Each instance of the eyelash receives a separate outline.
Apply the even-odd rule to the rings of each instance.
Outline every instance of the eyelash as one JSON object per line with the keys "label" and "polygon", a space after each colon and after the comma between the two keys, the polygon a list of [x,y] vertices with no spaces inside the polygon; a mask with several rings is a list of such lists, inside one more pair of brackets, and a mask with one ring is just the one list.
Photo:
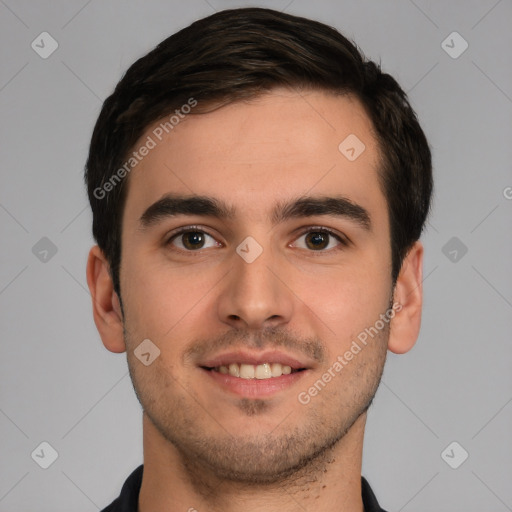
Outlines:
{"label": "eyelash", "polygon": [[[307,251],[313,253],[330,253],[333,251],[341,250],[349,245],[349,240],[339,235],[333,231],[327,228],[319,226],[311,226],[297,235],[297,239],[308,233],[324,233],[336,239],[340,244],[334,248],[326,250],[321,250],[315,251],[313,250]],[[173,233],[165,242],[165,246],[171,246],[173,240],[181,235],[192,232],[197,232],[205,234],[214,239],[216,238],[199,226],[186,226]],[[190,250],[185,250],[178,248],[173,248],[173,250],[189,253],[198,253],[203,252],[199,249],[194,251]]]}

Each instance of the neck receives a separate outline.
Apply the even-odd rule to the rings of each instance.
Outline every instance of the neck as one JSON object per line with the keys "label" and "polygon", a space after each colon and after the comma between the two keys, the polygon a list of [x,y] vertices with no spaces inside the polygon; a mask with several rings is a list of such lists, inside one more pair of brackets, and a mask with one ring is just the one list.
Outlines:
{"label": "neck", "polygon": [[238,511],[243,507],[244,512],[264,510],[271,512],[306,511],[321,510],[325,512],[364,512],[361,494],[361,471],[363,438],[366,413],[363,413],[336,445],[327,449],[303,467],[277,481],[267,484],[258,484],[218,479],[213,468],[206,467],[204,463],[186,456],[164,438],[144,413],[143,418],[144,452],[144,472],[139,498],[139,512],[167,511],[228,512]]}

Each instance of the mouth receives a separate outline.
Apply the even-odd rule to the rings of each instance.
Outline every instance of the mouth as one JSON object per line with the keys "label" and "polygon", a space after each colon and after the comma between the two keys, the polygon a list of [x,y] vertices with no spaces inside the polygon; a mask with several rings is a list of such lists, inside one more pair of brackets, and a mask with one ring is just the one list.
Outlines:
{"label": "mouth", "polygon": [[267,397],[290,387],[310,372],[312,365],[280,352],[275,351],[259,354],[253,354],[246,352],[234,352],[222,355],[200,363],[199,368],[224,390],[237,395],[254,398],[261,397]]}
{"label": "mouth", "polygon": [[306,368],[292,368],[291,366],[278,363],[269,363],[271,362],[256,365],[243,363],[232,363],[228,365],[221,365],[214,367],[202,367],[203,369],[238,378],[247,379],[255,379],[262,380],[276,378],[294,373],[300,372],[306,370]]}

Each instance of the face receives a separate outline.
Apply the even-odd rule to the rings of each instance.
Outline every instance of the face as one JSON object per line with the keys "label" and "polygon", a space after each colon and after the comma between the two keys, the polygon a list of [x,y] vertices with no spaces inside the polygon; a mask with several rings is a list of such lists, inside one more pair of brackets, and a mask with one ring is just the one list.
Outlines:
{"label": "face", "polygon": [[[224,478],[255,482],[274,480],[305,465],[336,444],[365,412],[377,389],[386,356],[392,290],[390,236],[386,202],[378,182],[379,153],[370,122],[357,100],[316,91],[299,94],[282,89],[247,102],[232,104],[206,114],[186,116],[161,142],[152,134],[158,123],[148,129],[141,141],[151,136],[157,143],[131,173],[123,218],[120,281],[128,362],[134,387],[155,435],[190,464],[200,464]],[[147,338],[161,353],[148,365],[142,364],[133,351]],[[339,149],[340,143],[353,133],[364,145],[364,149],[353,142]],[[204,201],[182,201],[199,195]]]}

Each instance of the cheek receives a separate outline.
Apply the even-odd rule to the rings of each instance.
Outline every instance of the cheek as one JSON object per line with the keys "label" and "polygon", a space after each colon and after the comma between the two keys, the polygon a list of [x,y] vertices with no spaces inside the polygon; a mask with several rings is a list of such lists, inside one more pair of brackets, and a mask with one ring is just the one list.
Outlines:
{"label": "cheek", "polygon": [[293,292],[302,300],[297,302],[297,317],[314,326],[315,331],[323,338],[327,346],[331,359],[348,349],[351,343],[362,332],[373,325],[388,308],[391,292],[391,276],[386,267],[369,263],[366,265],[354,266],[314,275],[296,275]]}
{"label": "cheek", "polygon": [[391,288],[391,277],[390,270],[380,262],[366,259],[357,265],[348,265],[337,268],[332,267],[323,269],[321,272],[296,274],[291,289],[305,302],[323,317],[330,318],[336,323],[343,323],[348,318],[354,319],[367,315],[378,314],[388,305]]}
{"label": "cheek", "polygon": [[124,260],[123,276],[130,276],[121,283],[124,306],[127,320],[132,328],[137,330],[139,334],[157,340],[170,335],[179,324],[186,323],[193,315],[195,311],[201,310],[203,302],[200,300],[209,294],[222,275],[220,270],[209,269],[205,267],[200,270],[192,265],[172,266],[167,262],[155,262],[141,254],[134,254]]}
{"label": "cheek", "polygon": [[[277,287],[294,305],[297,317],[290,320],[301,322],[305,320],[327,339],[334,337],[346,340],[349,336],[373,323],[388,305],[391,282],[389,263],[376,246],[365,250],[361,257],[355,255],[342,259],[342,263],[328,265],[318,262],[284,258],[276,261],[277,272],[287,285]],[[157,340],[180,331],[186,325],[200,317],[215,322],[216,294],[222,287],[222,278],[231,269],[230,262],[177,264],[134,250],[126,252],[123,260],[122,287],[126,316],[132,330],[136,330],[139,335]]]}

